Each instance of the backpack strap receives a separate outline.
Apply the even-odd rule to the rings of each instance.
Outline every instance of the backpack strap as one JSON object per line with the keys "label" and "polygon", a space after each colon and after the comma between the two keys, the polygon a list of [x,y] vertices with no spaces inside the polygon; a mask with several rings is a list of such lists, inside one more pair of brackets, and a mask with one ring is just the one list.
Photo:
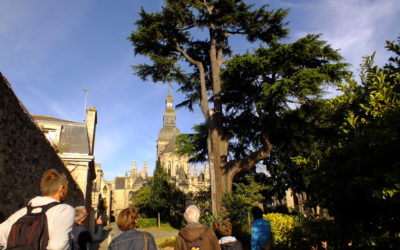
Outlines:
{"label": "backpack strap", "polygon": [[[45,213],[51,208],[55,206],[60,204],[60,202],[51,202],[51,203],[44,205],[40,206],[36,206],[34,207],[29,203],[27,206],[27,214],[29,215],[33,215],[38,214]],[[41,208],[41,211],[38,213],[33,213],[33,210],[37,208]]]}
{"label": "backpack strap", "polygon": [[148,250],[148,244],[147,233],[146,232],[142,232],[144,233],[144,250]]}

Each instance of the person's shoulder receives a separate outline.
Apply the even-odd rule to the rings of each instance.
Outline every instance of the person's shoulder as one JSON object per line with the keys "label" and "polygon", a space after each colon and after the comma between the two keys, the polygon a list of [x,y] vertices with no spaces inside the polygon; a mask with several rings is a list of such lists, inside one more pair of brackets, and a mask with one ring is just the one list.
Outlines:
{"label": "person's shoulder", "polygon": [[20,209],[15,212],[11,215],[2,223],[0,223],[0,225],[6,225],[6,223],[10,223],[13,224],[19,219],[23,216],[27,214],[27,209],[28,208],[24,207]]}
{"label": "person's shoulder", "polygon": [[68,212],[72,212],[75,213],[75,210],[71,205],[63,203],[59,203],[61,204],[58,204],[52,208],[50,209],[56,209],[62,211]]}

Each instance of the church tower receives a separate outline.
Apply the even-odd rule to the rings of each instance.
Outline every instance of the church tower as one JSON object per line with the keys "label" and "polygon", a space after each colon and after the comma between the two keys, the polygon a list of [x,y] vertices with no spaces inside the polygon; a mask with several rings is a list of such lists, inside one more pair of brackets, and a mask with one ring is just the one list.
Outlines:
{"label": "church tower", "polygon": [[170,92],[170,86],[168,89],[168,93],[165,104],[166,104],[164,113],[163,118],[163,128],[160,130],[157,142],[157,160],[162,153],[171,152],[175,151],[175,137],[181,133],[177,127],[176,129],[176,114],[173,103],[173,98]]}

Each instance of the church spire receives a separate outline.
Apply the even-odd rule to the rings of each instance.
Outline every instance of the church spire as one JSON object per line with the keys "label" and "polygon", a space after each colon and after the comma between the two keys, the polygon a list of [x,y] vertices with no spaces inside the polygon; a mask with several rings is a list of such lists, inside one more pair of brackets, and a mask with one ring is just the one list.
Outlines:
{"label": "church spire", "polygon": [[136,160],[134,160],[131,172],[133,174],[131,175],[136,175],[137,173],[137,165]]}
{"label": "church spire", "polygon": [[170,85],[168,87],[168,94],[166,98],[166,108],[164,113],[163,122],[163,127],[175,127],[176,125],[176,115],[173,104],[173,97],[171,96]]}

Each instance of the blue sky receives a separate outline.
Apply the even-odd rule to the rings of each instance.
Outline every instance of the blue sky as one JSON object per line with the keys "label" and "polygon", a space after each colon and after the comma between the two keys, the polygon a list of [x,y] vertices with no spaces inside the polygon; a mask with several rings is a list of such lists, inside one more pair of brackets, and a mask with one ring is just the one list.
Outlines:
{"label": "blue sky", "polygon": [[[117,1],[101,0],[75,0],[65,1],[43,0],[0,0],[0,70],[9,80],[15,92],[31,114],[49,115],[57,118],[75,121],[84,121],[84,88],[89,89],[88,106],[95,106],[98,111],[98,120],[95,149],[96,161],[101,164],[109,180],[131,168],[132,162],[136,159],[140,171],[145,160],[149,163],[149,171],[151,176],[155,164],[156,152],[156,141],[162,122],[167,86],[157,83],[143,82],[133,74],[130,66],[145,62],[146,58],[134,55],[132,46],[126,39],[134,28],[133,24],[137,18],[141,6],[150,11],[159,9],[164,1],[158,0],[121,0]],[[309,33],[323,33],[322,38],[340,50],[346,61],[354,65],[353,70],[356,71],[362,56],[377,51],[376,62],[381,65],[389,56],[384,48],[386,40],[395,40],[400,34],[400,6],[397,0],[286,0],[257,1],[250,1],[258,6],[262,4],[270,4],[272,8],[292,8],[288,18],[291,32],[288,41],[293,41]],[[202,120],[201,114],[198,110],[192,113],[180,108],[177,112],[177,125],[183,133],[189,133],[192,126]],[[234,44],[239,52],[252,48],[241,40],[235,39]],[[183,97],[177,93],[173,93],[177,104]]]}

